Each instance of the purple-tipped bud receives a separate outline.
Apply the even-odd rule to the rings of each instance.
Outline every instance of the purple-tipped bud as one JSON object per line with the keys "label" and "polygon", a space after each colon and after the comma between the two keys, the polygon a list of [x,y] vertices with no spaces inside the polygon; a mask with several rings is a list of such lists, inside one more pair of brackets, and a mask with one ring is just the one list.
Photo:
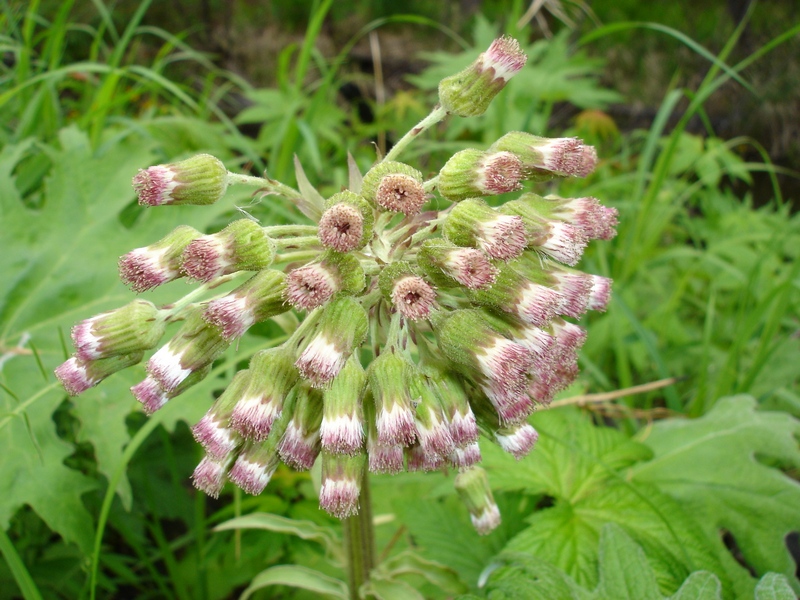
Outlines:
{"label": "purple-tipped bud", "polygon": [[183,271],[192,279],[206,283],[219,276],[244,271],[258,271],[269,267],[275,256],[275,244],[258,224],[248,219],[241,219],[233,222],[216,234],[205,235],[192,241],[183,252]]}
{"label": "purple-tipped bud", "polygon": [[566,199],[551,195],[542,198],[534,194],[525,194],[519,200],[534,208],[543,216],[550,219],[560,219],[573,225],[579,229],[587,239],[599,239],[608,240],[613,238],[616,234],[615,228],[618,223],[618,209],[604,206],[596,199],[592,197],[585,197],[573,199]]}
{"label": "purple-tipped bud", "polygon": [[463,447],[454,449],[447,457],[449,462],[455,467],[461,469],[466,469],[480,462],[482,458],[479,446],[477,442],[473,442]]}
{"label": "purple-tipped bud", "polygon": [[585,313],[589,305],[593,283],[592,277],[581,272],[556,269],[550,272],[556,282],[554,287],[562,298],[561,305],[557,313],[567,316],[578,319]]}
{"label": "purple-tipped bud", "polygon": [[415,412],[415,418],[419,444],[426,453],[430,453],[445,457],[456,447],[451,434],[447,416],[439,399],[432,388],[421,374],[413,374],[408,382],[413,401],[416,405]]}
{"label": "purple-tipped bud", "polygon": [[151,415],[156,411],[163,407],[169,400],[181,394],[188,389],[205,378],[209,373],[211,369],[211,364],[193,372],[172,390],[165,390],[159,382],[151,376],[147,376],[144,380],[129,389],[139,403],[141,403],[146,414]]}
{"label": "purple-tipped bud", "polygon": [[468,295],[472,301],[478,304],[491,307],[516,316],[523,321],[540,327],[547,325],[556,314],[562,302],[562,298],[557,291],[546,286],[531,280],[527,264],[516,261],[501,268],[495,284],[489,289],[470,291]]}
{"label": "purple-tipped bud", "polygon": [[197,310],[189,315],[181,328],[171,340],[151,357],[147,365],[148,374],[158,381],[161,387],[168,392],[175,390],[189,375],[209,365],[227,349],[229,342],[225,340],[218,328],[209,325],[203,320],[201,311]]}
{"label": "purple-tipped bud", "polygon": [[457,365],[464,374],[479,381],[487,380],[502,390],[515,390],[524,384],[526,374],[534,362],[534,357],[530,351],[522,345],[506,338],[490,327],[478,310],[459,310],[453,312],[447,319],[435,324],[435,332],[440,348],[447,358]]}
{"label": "purple-tipped bud", "polygon": [[532,193],[522,195],[520,199],[506,203],[499,210],[504,214],[517,216],[523,220],[527,247],[538,249],[556,260],[571,266],[578,263],[587,244],[589,239],[583,229],[576,224],[564,220],[554,212],[554,204]]}
{"label": "purple-tipped bud", "polygon": [[405,262],[396,262],[383,268],[379,277],[379,286],[385,298],[390,301],[393,305],[406,319],[414,321],[427,318],[435,305],[436,295],[434,287],[417,274],[416,270]]}
{"label": "purple-tipped bud", "polygon": [[368,200],[374,201],[377,205],[389,211],[412,215],[418,214],[426,200],[427,196],[422,184],[422,174],[408,165],[397,162],[387,161],[375,165],[364,177],[362,187],[362,194]]}
{"label": "purple-tipped bud", "polygon": [[502,137],[490,147],[489,151],[505,151],[510,152],[517,156],[521,161],[526,178],[541,180],[556,176],[567,177],[571,176],[584,177],[593,172],[597,162],[596,152],[593,147],[584,145],[582,141],[576,138],[544,138],[523,132],[510,132]]}
{"label": "purple-tipped bud", "polygon": [[441,404],[449,427],[449,432],[456,446],[462,447],[477,441],[479,434],[475,417],[470,407],[467,395],[460,380],[451,372],[444,368],[432,368],[427,371],[429,385],[435,396]]}
{"label": "purple-tipped bud", "polygon": [[464,117],[480,115],[484,113],[493,99],[513,76],[525,65],[527,57],[515,39],[505,36],[495,40],[486,51],[479,56],[470,66],[458,73],[441,80],[439,87],[439,102],[450,113]]}
{"label": "purple-tipped bud", "polygon": [[469,511],[473,525],[479,534],[484,535],[489,533],[499,525],[501,520],[500,513],[492,495],[487,476],[485,471],[479,467],[473,467],[459,473],[456,477],[454,484],[457,492]]}
{"label": "purple-tipped bud", "polygon": [[296,399],[292,417],[278,446],[278,451],[283,461],[299,470],[307,470],[312,467],[320,450],[320,429],[323,413],[323,400],[321,392],[302,384],[296,387]]}
{"label": "purple-tipped bud", "polygon": [[349,360],[329,388],[324,391],[324,404],[323,415],[320,431],[322,446],[326,451],[334,453],[357,454],[364,446],[364,420],[361,399],[366,381],[366,375],[359,361],[354,354]]}
{"label": "purple-tipped bud", "polygon": [[378,435],[378,442],[384,446],[407,445],[413,442],[417,435],[413,410],[407,382],[411,365],[397,353],[388,350],[373,360],[368,369],[368,377],[375,404],[375,419]]}
{"label": "purple-tipped bud", "polygon": [[370,438],[368,445],[369,460],[368,467],[370,472],[381,474],[396,474],[402,471],[404,466],[404,446],[400,444],[385,446]]}
{"label": "purple-tipped bud", "polygon": [[471,248],[463,248],[449,243],[445,240],[438,239],[424,241],[419,254],[418,263],[435,283],[443,287],[452,287],[454,282],[470,289],[480,289],[493,285],[499,270],[490,261],[485,253],[479,250]]}
{"label": "purple-tipped bud", "polygon": [[273,451],[264,451],[261,444],[249,441],[238,457],[230,471],[229,477],[232,482],[245,492],[252,495],[258,495],[263,492],[280,463],[277,453]]}
{"label": "purple-tipped bud", "polygon": [[55,369],[55,374],[69,396],[75,396],[96,385],[115,372],[136,364],[142,360],[143,356],[142,352],[88,361],[74,357],[70,358]]}
{"label": "purple-tipped bud", "polygon": [[407,472],[423,471],[428,472],[442,469],[445,465],[445,458],[438,453],[425,449],[418,441],[413,444],[405,448],[404,452],[406,456]]}
{"label": "purple-tipped bud", "polygon": [[351,354],[359,347],[366,337],[368,326],[368,317],[366,311],[358,302],[347,296],[339,296],[328,304],[325,308],[315,332],[311,337],[295,364],[301,375],[315,387],[324,387],[336,377]]}
{"label": "purple-tipped bud", "polygon": [[336,251],[344,253],[363,248],[373,237],[374,211],[371,205],[361,196],[346,190],[333,195],[326,203],[326,210],[319,221],[318,236],[323,245]]}
{"label": "purple-tipped bud", "polygon": [[439,173],[436,185],[440,195],[452,201],[457,201],[484,195],[495,195],[515,191],[521,188],[522,172],[522,164],[516,156],[508,152],[486,152],[475,149],[466,149],[453,155],[442,168]]}
{"label": "purple-tipped bud", "polygon": [[285,402],[299,375],[295,367],[292,353],[284,347],[280,347],[260,351],[251,358],[249,369],[252,373],[249,384],[234,407],[231,417],[231,425],[245,437],[260,441],[265,440],[277,419],[281,417]]}
{"label": "purple-tipped bud", "polygon": [[217,461],[206,455],[201,461],[196,468],[192,476],[194,486],[201,491],[214,498],[218,498],[220,492],[225,484],[227,472],[233,460],[233,456],[229,455],[222,461]]}
{"label": "purple-tipped bud", "polygon": [[520,424],[500,429],[495,432],[495,439],[502,449],[507,452],[512,454],[517,460],[521,460],[532,450],[538,439],[538,434],[534,428],[526,422]]}
{"label": "purple-tipped bud", "polygon": [[611,297],[611,292],[613,281],[612,279],[596,275],[590,275],[592,285],[589,296],[588,309],[596,311],[605,312]]}
{"label": "purple-tipped bud", "polygon": [[356,294],[364,288],[365,282],[364,272],[357,258],[351,255],[344,255],[327,252],[318,261],[293,270],[288,274],[285,295],[286,301],[299,310],[311,310],[327,303],[336,293],[341,292],[345,294]]}
{"label": "purple-tipped bud", "polygon": [[444,234],[450,242],[459,246],[479,248],[492,258],[507,260],[520,256],[527,242],[522,219],[517,216],[501,214],[480,199],[474,198],[458,203],[448,215],[444,225]]}
{"label": "purple-tipped bud", "polygon": [[133,178],[133,185],[140,205],[149,206],[190,204],[195,205],[208,205],[214,203],[223,197],[228,184],[228,171],[220,160],[208,154],[201,154],[177,163],[157,165],[141,171]]}
{"label": "purple-tipped bud", "polygon": [[149,246],[135,249],[121,257],[118,262],[120,279],[135,292],[143,292],[179,278],[183,276],[181,268],[183,250],[194,240],[202,236],[200,232],[186,225],[178,227],[156,243]]}
{"label": "purple-tipped bud", "polygon": [[361,483],[363,479],[366,455],[362,454],[352,456],[322,452],[322,485],[320,491],[320,507],[332,515],[341,519],[358,514]]}
{"label": "purple-tipped bud", "polygon": [[142,300],[135,300],[126,306],[94,316],[77,324],[72,328],[71,335],[76,348],[76,357],[83,361],[87,361],[119,355],[140,352],[155,346],[165,331],[164,319],[159,318],[159,311],[152,303]]}
{"label": "purple-tipped bud", "polygon": [[283,299],[286,288],[286,277],[282,272],[274,270],[265,270],[258,273],[226,296],[209,302],[202,317],[208,322],[218,327],[226,340],[232,340],[241,337],[251,326],[288,310]]}
{"label": "purple-tipped bud", "polygon": [[250,382],[252,373],[248,369],[236,373],[231,382],[200,421],[191,428],[195,440],[203,446],[209,456],[217,460],[221,460],[236,449],[241,444],[242,438],[240,433],[231,427],[231,418],[234,408]]}
{"label": "purple-tipped bud", "polygon": [[326,210],[319,221],[318,237],[324,246],[343,253],[352,251],[364,245],[364,220],[360,211],[354,206],[344,203],[339,203]]}

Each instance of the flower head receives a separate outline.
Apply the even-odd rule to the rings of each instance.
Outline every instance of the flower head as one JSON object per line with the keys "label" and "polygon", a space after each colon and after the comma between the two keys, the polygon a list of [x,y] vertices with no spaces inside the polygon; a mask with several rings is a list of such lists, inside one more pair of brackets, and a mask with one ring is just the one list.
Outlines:
{"label": "flower head", "polygon": [[204,205],[212,204],[222,198],[228,185],[228,172],[222,162],[209,154],[201,154],[177,163],[158,165],[140,171],[133,179],[133,186],[141,205],[150,206],[185,204]]}
{"label": "flower head", "polygon": [[515,39],[506,36],[497,39],[469,66],[459,73],[443,79],[439,85],[439,102],[449,112],[463,117],[476,116],[484,113],[493,99],[513,76],[525,65],[527,57]]}

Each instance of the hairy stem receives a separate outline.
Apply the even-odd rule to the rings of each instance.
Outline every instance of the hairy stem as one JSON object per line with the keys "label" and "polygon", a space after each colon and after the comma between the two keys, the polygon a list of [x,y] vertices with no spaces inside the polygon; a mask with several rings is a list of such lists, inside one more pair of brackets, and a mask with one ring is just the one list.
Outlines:
{"label": "hairy stem", "polygon": [[362,483],[360,497],[360,509],[358,515],[342,520],[344,547],[347,563],[348,581],[351,600],[359,600],[359,588],[369,580],[370,573],[375,565],[375,554],[374,531],[368,472],[365,468]]}
{"label": "hairy stem", "polygon": [[400,139],[392,148],[382,161],[395,160],[402,150],[422,133],[434,125],[442,121],[447,115],[447,111],[438,104],[428,116],[421,121]]}

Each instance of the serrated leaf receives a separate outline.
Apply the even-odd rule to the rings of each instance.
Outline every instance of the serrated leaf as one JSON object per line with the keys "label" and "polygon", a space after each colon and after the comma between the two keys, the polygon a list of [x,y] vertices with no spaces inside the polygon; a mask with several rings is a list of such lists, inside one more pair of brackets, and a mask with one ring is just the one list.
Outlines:
{"label": "serrated leaf", "polygon": [[308,521],[297,520],[273,514],[261,513],[254,513],[245,516],[232,519],[215,527],[214,531],[220,531],[240,529],[260,529],[297,536],[303,539],[316,541],[322,544],[328,552],[335,554],[340,552],[341,541],[335,536],[330,528],[321,526],[315,523]]}
{"label": "serrated leaf", "polygon": [[606,524],[602,530],[599,550],[600,582],[595,596],[600,600],[660,600],[662,596],[658,588],[654,574],[641,547],[634,542],[620,527],[614,524]]}
{"label": "serrated leaf", "polygon": [[490,600],[514,600],[518,598],[525,598],[529,600],[587,600],[592,597],[591,593],[577,585],[565,572],[540,559],[523,553],[505,552],[498,557],[502,564],[490,574],[486,587]]}
{"label": "serrated leaf", "polygon": [[328,576],[320,572],[299,565],[280,565],[268,569],[258,574],[240,596],[240,600],[246,600],[252,596],[254,592],[269,586],[282,585],[306,590],[329,597],[338,598],[342,600],[348,600],[349,596],[347,586],[343,581]]}
{"label": "serrated leaf", "polygon": [[755,600],[796,600],[797,597],[785,576],[775,573],[768,573],[759,581],[755,591]]}
{"label": "serrated leaf", "polygon": [[657,485],[695,513],[708,532],[714,535],[723,528],[731,532],[745,559],[758,573],[779,572],[794,580],[794,563],[783,541],[786,534],[797,529],[800,518],[800,483],[786,476],[777,469],[762,464],[756,460],[756,455],[774,458],[787,465],[800,466],[800,452],[795,437],[800,431],[800,422],[787,414],[757,411],[755,400],[747,395],[719,399],[711,412],[696,420],[670,420],[657,423],[644,441],[655,453],[651,461],[636,466],[632,472],[633,480]]}
{"label": "serrated leaf", "polygon": [[[615,430],[594,426],[588,417],[573,409],[556,409],[534,415],[531,421],[541,434],[536,450],[522,462],[520,481],[513,485],[553,497],[552,506],[537,511],[529,517],[530,527],[519,533],[508,545],[509,550],[528,552],[564,570],[584,587],[595,587],[598,581],[597,568],[600,532],[606,523],[616,523],[643,548],[663,593],[673,593],[693,570],[707,570],[718,574],[727,593],[741,595],[752,594],[753,582],[727,551],[717,536],[708,536],[681,505],[655,487],[628,482],[625,471],[635,461],[649,456],[650,452]],[[500,458],[487,451],[486,456],[491,467],[490,480],[500,479],[502,485],[508,485]]]}
{"label": "serrated leaf", "polygon": [[718,578],[712,573],[705,571],[698,571],[691,574],[677,592],[669,600],[721,600],[721,585]]}

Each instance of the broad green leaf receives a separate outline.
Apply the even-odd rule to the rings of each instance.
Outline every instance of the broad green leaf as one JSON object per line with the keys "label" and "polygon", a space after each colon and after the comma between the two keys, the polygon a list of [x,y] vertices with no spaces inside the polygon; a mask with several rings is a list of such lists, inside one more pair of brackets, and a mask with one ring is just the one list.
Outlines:
{"label": "broad green leaf", "polygon": [[347,586],[343,581],[328,576],[320,572],[299,565],[280,565],[268,569],[258,574],[240,596],[240,600],[246,600],[252,596],[254,592],[269,586],[280,585],[303,589],[328,597],[338,598],[344,600],[348,600],[349,596]]}
{"label": "broad green leaf", "polygon": [[515,483],[502,471],[512,469],[511,464],[487,449],[486,460],[491,470],[490,481],[500,480],[501,486],[527,489],[550,497],[553,505],[534,512],[528,519],[530,526],[518,534],[507,546],[511,550],[530,553],[566,571],[582,586],[589,588],[597,586],[600,533],[606,523],[616,523],[644,550],[663,594],[674,593],[689,574],[697,570],[707,570],[717,574],[728,594],[752,595],[753,582],[727,551],[717,535],[709,536],[680,504],[653,486],[630,483],[625,473],[636,461],[648,458],[652,454],[639,443],[630,441],[618,431],[592,425],[591,419],[574,409],[555,409],[534,415],[531,420],[541,435],[536,450],[523,461]]}
{"label": "broad green leaf", "polygon": [[589,600],[593,595],[575,583],[567,573],[538,558],[523,553],[505,552],[498,557],[502,565],[490,574],[486,587],[490,600],[515,600],[519,598],[525,598],[529,600]]}
{"label": "broad green leaf", "polygon": [[797,597],[785,576],[775,573],[768,573],[759,581],[755,591],[755,596],[756,600],[795,600]]}
{"label": "broad green leaf", "polygon": [[262,529],[296,536],[303,539],[317,541],[331,554],[338,554],[341,550],[341,542],[334,534],[332,528],[324,527],[312,522],[292,519],[278,515],[263,513],[254,513],[227,521],[215,527],[215,531],[221,531],[239,529]]}
{"label": "broad green leaf", "polygon": [[712,573],[705,571],[697,571],[690,575],[675,595],[673,595],[669,600],[721,600],[721,594],[722,590],[718,578]]}
{"label": "broad green leaf", "polygon": [[595,596],[600,600],[658,600],[662,598],[653,572],[642,549],[617,525],[607,523],[602,530],[599,550],[600,580]]}
{"label": "broad green leaf", "polygon": [[782,573],[794,581],[794,563],[783,541],[787,533],[797,530],[800,519],[800,484],[777,469],[761,463],[755,458],[774,459],[788,466],[800,467],[800,451],[795,437],[800,431],[800,422],[785,413],[756,411],[756,400],[746,395],[719,399],[711,412],[696,420],[668,420],[657,423],[644,441],[656,454],[651,461],[637,465],[632,472],[633,481],[656,485],[682,503],[685,508],[694,513],[710,535],[718,535],[719,529],[726,529],[733,535],[746,561],[760,574],[770,571]]}

